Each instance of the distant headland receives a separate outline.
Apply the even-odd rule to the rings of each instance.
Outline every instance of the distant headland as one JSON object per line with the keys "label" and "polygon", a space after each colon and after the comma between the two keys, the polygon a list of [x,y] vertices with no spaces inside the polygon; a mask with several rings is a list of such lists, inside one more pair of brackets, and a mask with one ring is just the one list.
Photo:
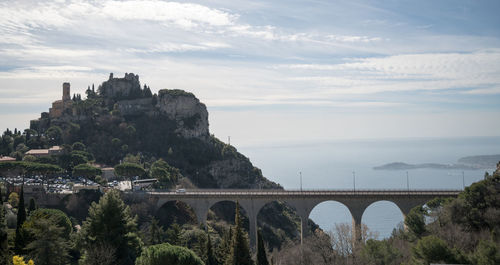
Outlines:
{"label": "distant headland", "polygon": [[469,156],[461,158],[454,164],[425,163],[417,164],[410,164],[402,162],[394,162],[374,167],[373,170],[401,170],[422,169],[426,168],[431,169],[439,169],[448,170],[452,169],[461,170],[471,170],[484,169],[495,168],[496,163],[500,160],[500,154],[495,155],[487,155]]}

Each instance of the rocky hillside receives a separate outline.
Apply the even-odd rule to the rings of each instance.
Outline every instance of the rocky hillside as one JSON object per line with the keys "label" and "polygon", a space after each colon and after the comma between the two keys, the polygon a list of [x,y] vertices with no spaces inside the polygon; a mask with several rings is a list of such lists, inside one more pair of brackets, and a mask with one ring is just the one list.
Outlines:
{"label": "rocky hillside", "polygon": [[162,158],[170,164],[176,167],[196,185],[201,188],[279,188],[279,185],[269,181],[262,176],[261,171],[253,166],[250,161],[233,147],[222,142],[209,133],[208,114],[206,107],[191,93],[180,90],[164,89],[153,95],[148,86],[141,87],[139,76],[130,73],[121,78],[116,78],[111,74],[108,80],[103,82],[96,91],[89,88],[87,92],[87,99],[83,100],[77,95],[73,97],[73,103],[58,117],[52,117],[44,112],[39,119],[31,122],[31,129],[39,133],[61,131],[53,140],[53,144],[71,144],[78,141],[82,142],[96,158],[96,162],[114,166],[128,154],[141,154],[145,160]]}
{"label": "rocky hillside", "polygon": [[[265,188],[281,189],[279,185],[263,177],[261,170],[253,166],[249,159],[237,151],[235,147],[222,142],[210,134],[207,108],[193,94],[182,90],[162,89],[155,95],[147,85],[141,86],[138,75],[130,73],[121,78],[114,78],[113,74],[96,89],[89,86],[86,99],[82,99],[81,95],[74,95],[71,102],[53,103],[53,108],[60,108],[47,113],[42,113],[39,119],[31,121],[31,135],[38,135],[37,139],[46,138],[46,145],[70,145],[80,141],[94,157],[96,163],[114,166],[128,156],[138,156],[146,169],[155,161],[161,158],[170,165],[179,169],[182,175],[187,178],[198,188],[233,188],[242,189]],[[278,244],[282,241],[284,233],[288,239],[297,238],[297,220],[290,208],[277,203],[266,208],[260,221],[269,240]],[[33,140],[28,145],[32,148],[46,147],[43,142]]]}

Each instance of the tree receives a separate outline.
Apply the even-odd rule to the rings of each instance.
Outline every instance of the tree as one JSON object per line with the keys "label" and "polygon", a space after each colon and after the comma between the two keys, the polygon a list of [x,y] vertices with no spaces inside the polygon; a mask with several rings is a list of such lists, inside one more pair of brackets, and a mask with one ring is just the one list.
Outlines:
{"label": "tree", "polygon": [[14,248],[17,254],[18,253],[23,253],[23,248],[24,250],[25,244],[24,237],[21,231],[22,226],[23,224],[26,220],[26,214],[24,202],[24,187],[22,184],[21,189],[17,215],[17,223],[15,237],[15,243]]}
{"label": "tree", "polygon": [[219,264],[224,264],[228,257],[231,251],[232,229],[230,228],[222,234],[222,242],[217,246],[215,251],[217,259]]}
{"label": "tree", "polygon": [[73,143],[71,147],[72,147],[72,150],[83,151],[85,151],[86,148],[84,144],[80,142],[77,142]]}
{"label": "tree", "polygon": [[101,169],[88,164],[79,164],[73,168],[73,173],[72,171],[73,176],[82,177],[88,178],[92,180],[95,180],[95,177],[100,175],[102,174],[102,170]]}
{"label": "tree", "polygon": [[207,233],[206,250],[206,256],[205,265],[218,265],[218,262],[214,254],[211,241],[210,234]]}
{"label": "tree", "polygon": [[142,245],[141,241],[137,234],[137,227],[136,218],[131,215],[130,209],[123,201],[120,197],[119,191],[115,190],[109,190],[99,201],[99,203],[93,203],[89,209],[89,214],[87,218],[84,222],[79,234],[79,240],[85,252],[83,261],[90,250],[103,244],[108,245],[116,250],[116,254],[117,264],[131,265],[139,253]]}
{"label": "tree", "polygon": [[67,264],[69,247],[69,243],[66,238],[65,240],[64,227],[58,226],[54,220],[41,218],[42,219],[36,219],[28,231],[33,239],[26,247],[31,257],[33,257],[37,264],[42,265],[60,265]]}
{"label": "tree", "polygon": [[258,237],[257,256],[257,264],[255,265],[269,265],[269,263],[267,259],[267,256],[263,241],[261,231],[259,230],[257,235]]}
{"label": "tree", "polygon": [[[41,220],[47,220],[59,227],[63,230],[63,237],[68,241],[73,230],[72,224],[69,218],[63,211],[56,209],[51,209],[41,208],[33,211],[26,221],[24,223],[22,228],[27,231],[32,230],[37,226],[37,222]],[[27,241],[31,240],[28,236]]]}
{"label": "tree", "polygon": [[424,234],[426,230],[425,225],[425,211],[422,206],[417,206],[410,210],[409,214],[406,216],[405,221],[404,221],[409,230],[419,238]]}
{"label": "tree", "polygon": [[5,209],[3,205],[3,202],[0,202],[0,264],[8,264],[8,262],[10,258],[8,244],[8,232],[6,224],[5,213]]}
{"label": "tree", "polygon": [[471,258],[473,264],[490,265],[500,264],[500,248],[495,242],[482,240],[479,243],[477,248],[473,254]]}
{"label": "tree", "polygon": [[179,170],[178,169],[171,166],[166,162],[161,159],[160,159],[156,161],[151,165],[150,174],[150,175],[158,180],[158,188],[170,188],[178,178],[180,174]]}
{"label": "tree", "polygon": [[162,243],[164,244],[155,245],[147,247],[144,249],[140,257],[136,260],[136,265],[162,265],[166,264],[187,265],[204,265],[203,261],[192,251],[186,248],[178,246],[171,245],[167,243]]}
{"label": "tree", "polygon": [[252,265],[253,263],[252,258],[251,260],[250,252],[248,244],[248,240],[242,228],[242,222],[239,211],[239,204],[236,202],[235,225],[234,232],[232,240],[231,251],[225,264],[228,265]]}
{"label": "tree", "polygon": [[116,174],[123,177],[129,178],[132,185],[132,177],[138,177],[143,176],[146,172],[143,167],[137,164],[131,163],[121,163],[123,164],[116,165],[114,168]]}
{"label": "tree", "polygon": [[361,256],[366,262],[368,264],[380,265],[395,264],[396,261],[401,254],[386,240],[379,241],[372,239],[368,239],[366,243],[361,251]]}
{"label": "tree", "polygon": [[430,235],[420,239],[414,249],[414,254],[416,258],[424,260],[426,264],[438,262],[443,262],[452,264],[457,262],[450,250],[446,243],[446,242],[434,235]]}
{"label": "tree", "polygon": [[167,241],[167,242],[174,245],[180,245],[181,243],[181,237],[180,239],[181,233],[181,229],[180,225],[175,222],[167,229],[166,233]]}
{"label": "tree", "polygon": [[46,132],[46,134],[49,140],[49,143],[53,145],[57,145],[62,143],[62,136],[63,132],[61,128],[58,126],[51,126]]}
{"label": "tree", "polygon": [[98,243],[91,248],[86,250],[84,262],[81,262],[85,265],[116,265],[116,249],[108,244],[102,243]]}
{"label": "tree", "polygon": [[19,195],[15,192],[11,192],[8,197],[8,201],[11,206],[13,207],[17,207],[19,203]]}
{"label": "tree", "polygon": [[36,204],[34,198],[30,198],[28,209],[28,215],[32,213],[35,209],[36,211]]}
{"label": "tree", "polygon": [[156,218],[152,217],[151,222],[149,229],[149,236],[150,236],[149,240],[149,244],[152,245],[163,243],[162,242],[164,232],[162,228],[158,225],[158,221]]}
{"label": "tree", "polygon": [[71,161],[71,165],[74,166],[81,165],[79,164],[84,164],[88,162],[88,160],[86,156],[80,153],[75,152],[71,152],[70,157]]}

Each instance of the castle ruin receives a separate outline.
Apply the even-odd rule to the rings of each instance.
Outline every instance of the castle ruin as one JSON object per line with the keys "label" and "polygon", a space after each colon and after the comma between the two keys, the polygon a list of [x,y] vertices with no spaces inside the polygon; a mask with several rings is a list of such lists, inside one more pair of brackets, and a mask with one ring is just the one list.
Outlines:
{"label": "castle ruin", "polygon": [[62,116],[65,110],[70,108],[72,105],[73,101],[71,100],[70,93],[70,84],[69,82],[65,82],[64,84],[63,82],[63,91],[62,100],[58,100],[53,102],[52,104],[52,108],[49,108],[49,117],[52,118],[57,118]]}

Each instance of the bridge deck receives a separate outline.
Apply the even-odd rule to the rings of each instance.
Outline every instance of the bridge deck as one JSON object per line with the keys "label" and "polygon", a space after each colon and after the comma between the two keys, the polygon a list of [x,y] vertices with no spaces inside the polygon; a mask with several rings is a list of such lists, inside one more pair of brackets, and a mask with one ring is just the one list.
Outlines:
{"label": "bridge deck", "polygon": [[158,196],[193,197],[224,197],[228,196],[255,197],[274,197],[278,196],[289,197],[308,197],[331,196],[413,196],[456,196],[463,190],[301,190],[222,190],[204,190],[200,190],[172,191],[150,191],[145,193]]}

